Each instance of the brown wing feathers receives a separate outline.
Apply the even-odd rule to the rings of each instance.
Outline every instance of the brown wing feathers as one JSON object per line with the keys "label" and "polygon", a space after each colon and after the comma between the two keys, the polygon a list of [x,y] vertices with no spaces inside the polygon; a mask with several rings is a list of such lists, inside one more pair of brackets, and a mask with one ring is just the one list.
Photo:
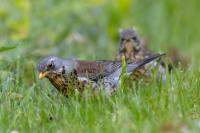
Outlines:
{"label": "brown wing feathers", "polygon": [[104,77],[112,73],[117,69],[121,67],[121,63],[117,61],[94,61],[96,62],[90,61],[79,61],[79,63],[77,67],[77,72],[80,77],[88,77],[89,79],[96,80],[96,79]]}

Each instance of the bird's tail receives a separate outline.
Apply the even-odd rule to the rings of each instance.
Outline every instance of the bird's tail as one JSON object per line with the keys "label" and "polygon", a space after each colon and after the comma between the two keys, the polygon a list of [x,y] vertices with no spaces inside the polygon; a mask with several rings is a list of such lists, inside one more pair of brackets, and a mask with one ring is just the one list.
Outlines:
{"label": "bird's tail", "polygon": [[133,63],[128,64],[127,67],[127,72],[130,73],[139,68],[145,65],[146,64],[150,63],[150,62],[159,58],[160,58],[160,57],[165,55],[165,53],[161,54],[155,54],[148,57],[140,61]]}

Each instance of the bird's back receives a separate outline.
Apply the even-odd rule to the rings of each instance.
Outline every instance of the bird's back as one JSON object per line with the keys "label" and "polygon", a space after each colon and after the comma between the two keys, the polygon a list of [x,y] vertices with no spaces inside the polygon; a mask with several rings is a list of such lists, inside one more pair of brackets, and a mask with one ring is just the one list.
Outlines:
{"label": "bird's back", "polygon": [[98,61],[77,61],[79,62],[77,66],[77,72],[78,76],[83,77],[88,77],[89,79],[96,80],[96,79],[104,77],[112,73],[117,70],[117,69],[121,67],[121,62],[117,61],[112,61],[100,60]]}

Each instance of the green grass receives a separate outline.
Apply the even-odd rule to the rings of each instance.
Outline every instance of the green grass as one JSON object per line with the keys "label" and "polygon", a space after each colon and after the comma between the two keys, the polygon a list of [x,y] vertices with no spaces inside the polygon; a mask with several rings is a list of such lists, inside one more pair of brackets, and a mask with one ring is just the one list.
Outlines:
{"label": "green grass", "polygon": [[[76,0],[72,1],[62,0],[45,0],[35,1],[23,0],[13,1],[1,0],[0,11],[0,48],[2,48],[0,55],[0,132],[10,132],[14,130],[21,132],[140,132],[163,132],[169,129],[175,132],[178,130],[187,130],[190,132],[198,132],[200,129],[200,71],[199,67],[200,49],[200,32],[199,28],[200,19],[199,12],[200,2],[197,0],[164,0],[160,1],[136,0],[132,1],[126,0],[109,1],[103,0],[87,0],[84,2]],[[73,58],[93,60],[98,59],[114,59],[117,53],[119,39],[118,32],[119,28],[136,26],[138,31],[142,37],[147,37],[151,48],[155,51],[160,52],[166,52],[169,47],[176,47],[184,54],[191,58],[191,63],[187,69],[180,68],[173,71],[172,75],[167,80],[166,86],[154,81],[148,83],[140,82],[137,86],[133,84],[132,88],[125,83],[118,91],[116,95],[110,97],[103,94],[96,97],[89,95],[84,97],[74,96],[66,98],[57,92],[51,85],[48,80],[38,80],[38,73],[36,67],[41,58],[54,54],[64,58]],[[75,36],[80,38],[74,39]]]}
{"label": "green grass", "polygon": [[111,97],[103,95],[95,97],[89,96],[82,98],[77,96],[66,98],[53,90],[43,81],[41,86],[41,82],[37,81],[28,87],[26,87],[21,84],[13,83],[10,81],[3,83],[4,89],[1,93],[0,106],[1,108],[0,113],[1,115],[0,120],[1,130],[8,132],[12,130],[18,130],[24,132],[81,132],[114,132],[112,131],[121,132],[159,132],[164,125],[169,123],[173,125],[185,124],[189,130],[198,132],[199,128],[198,126],[199,118],[199,100],[200,90],[198,89],[199,81],[199,74],[193,74],[188,72],[184,74],[178,71],[177,76],[173,75],[173,82],[160,87],[158,83],[149,83],[145,84],[141,83],[138,88],[127,88],[123,90],[119,90],[116,95]]}

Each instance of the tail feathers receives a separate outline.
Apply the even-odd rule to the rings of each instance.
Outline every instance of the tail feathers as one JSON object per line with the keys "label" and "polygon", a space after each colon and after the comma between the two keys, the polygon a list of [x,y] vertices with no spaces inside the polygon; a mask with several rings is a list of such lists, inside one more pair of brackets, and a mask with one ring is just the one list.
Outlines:
{"label": "tail feathers", "polygon": [[140,61],[130,64],[128,64],[127,69],[128,74],[129,73],[134,71],[135,70],[145,65],[146,64],[150,63],[152,61],[161,57],[165,55],[165,53],[161,54],[155,54],[144,59]]}

